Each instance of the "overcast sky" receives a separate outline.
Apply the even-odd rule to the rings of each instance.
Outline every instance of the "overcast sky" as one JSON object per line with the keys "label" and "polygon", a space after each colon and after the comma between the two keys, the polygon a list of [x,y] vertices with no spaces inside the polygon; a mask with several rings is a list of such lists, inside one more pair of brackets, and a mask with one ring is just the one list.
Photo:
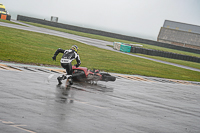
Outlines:
{"label": "overcast sky", "polygon": [[51,16],[55,16],[58,17],[58,22],[79,26],[107,31],[127,35],[147,39],[156,40],[160,29],[163,25],[165,20],[169,20],[186,23],[192,24],[200,26],[200,0],[0,0],[0,3],[4,4],[6,8],[12,16],[11,19],[16,19],[17,14],[22,15],[43,19],[50,20]]}

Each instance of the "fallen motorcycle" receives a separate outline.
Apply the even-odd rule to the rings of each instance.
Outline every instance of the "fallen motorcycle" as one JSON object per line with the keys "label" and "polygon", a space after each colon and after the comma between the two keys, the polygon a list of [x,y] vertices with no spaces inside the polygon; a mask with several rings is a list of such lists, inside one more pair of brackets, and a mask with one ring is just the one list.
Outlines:
{"label": "fallen motorcycle", "polygon": [[99,70],[92,69],[94,70],[90,70],[85,67],[80,67],[76,68],[76,66],[72,66],[73,71],[72,78],[75,81],[85,81],[93,83],[99,81],[115,81],[116,79],[117,78],[113,76],[108,73],[104,72],[100,72]]}

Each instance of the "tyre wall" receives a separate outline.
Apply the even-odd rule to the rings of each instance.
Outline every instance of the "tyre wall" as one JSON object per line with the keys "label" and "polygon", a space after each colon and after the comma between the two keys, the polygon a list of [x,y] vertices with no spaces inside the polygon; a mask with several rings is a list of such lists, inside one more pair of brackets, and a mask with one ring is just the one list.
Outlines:
{"label": "tyre wall", "polygon": [[182,60],[195,62],[200,63],[200,58],[192,56],[185,55],[174,53],[162,51],[150,49],[148,49],[137,47],[132,47],[131,50],[132,53],[139,53],[149,55],[155,56],[159,56],[169,58]]}
{"label": "tyre wall", "polygon": [[140,48],[142,47],[133,46],[129,44],[125,44],[120,42],[114,42],[113,44],[113,48],[117,50],[119,50],[123,52],[139,53],[153,56],[158,56],[167,58],[176,59],[188,61],[200,63],[200,58],[192,56],[185,55],[169,52],[162,51],[150,49]]}

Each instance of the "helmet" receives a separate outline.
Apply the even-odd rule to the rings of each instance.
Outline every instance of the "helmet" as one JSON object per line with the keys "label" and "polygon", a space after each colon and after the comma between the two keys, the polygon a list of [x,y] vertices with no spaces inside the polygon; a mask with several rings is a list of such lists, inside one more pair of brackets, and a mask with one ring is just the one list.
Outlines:
{"label": "helmet", "polygon": [[74,45],[73,45],[71,49],[72,49],[76,52],[78,52],[78,46]]}

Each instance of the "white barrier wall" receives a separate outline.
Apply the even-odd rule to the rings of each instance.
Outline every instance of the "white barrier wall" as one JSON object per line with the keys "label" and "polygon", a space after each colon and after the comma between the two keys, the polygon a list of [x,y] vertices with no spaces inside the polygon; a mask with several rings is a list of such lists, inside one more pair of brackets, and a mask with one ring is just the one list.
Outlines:
{"label": "white barrier wall", "polygon": [[115,42],[113,43],[114,49],[119,50],[120,50],[120,47],[122,43],[120,42]]}

